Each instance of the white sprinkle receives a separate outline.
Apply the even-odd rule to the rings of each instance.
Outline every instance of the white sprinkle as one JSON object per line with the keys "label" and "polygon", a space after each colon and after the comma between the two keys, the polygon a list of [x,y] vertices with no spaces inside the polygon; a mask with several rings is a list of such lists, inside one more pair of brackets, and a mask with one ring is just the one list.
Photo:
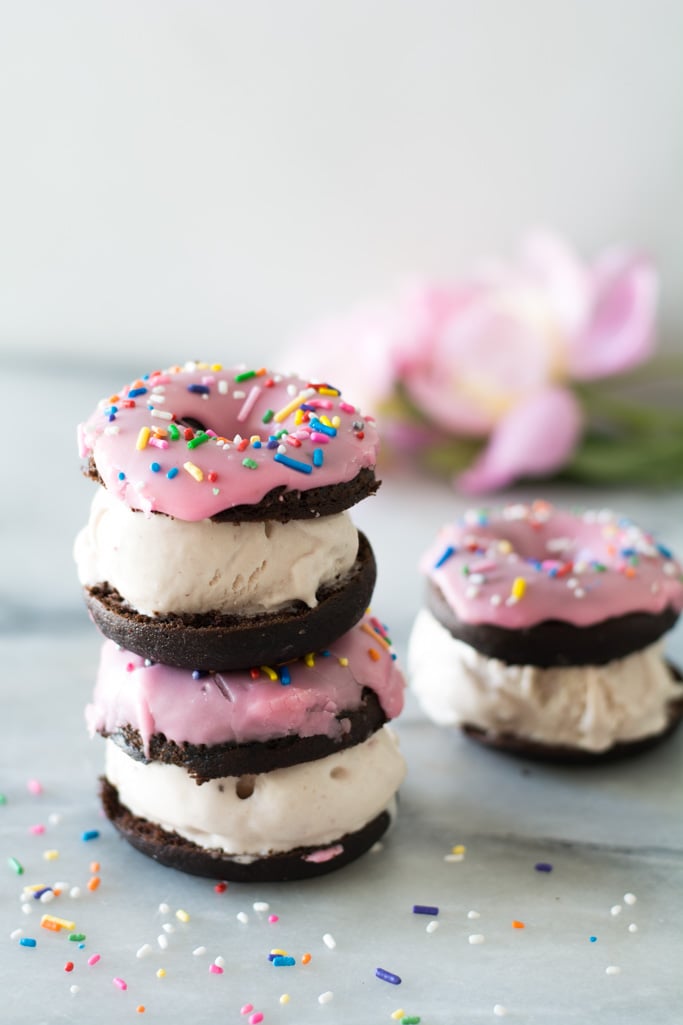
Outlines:
{"label": "white sprinkle", "polygon": [[611,965],[606,968],[605,973],[608,975],[615,975],[620,974],[621,968],[618,966]]}
{"label": "white sprinkle", "polygon": [[577,587],[574,592],[574,594],[575,598],[580,599],[584,597],[586,592],[583,588]]}
{"label": "white sprinkle", "polygon": [[168,904],[164,903],[161,903],[158,908],[159,913],[163,914],[167,914],[170,912],[170,908]]}
{"label": "white sprinkle", "polygon": [[518,603],[519,599],[516,595],[510,595],[505,602],[506,606],[513,606]]}
{"label": "white sprinkle", "polygon": [[25,903],[23,904],[22,905],[22,912],[27,915],[31,914],[33,909],[32,908],[30,904],[26,903]]}
{"label": "white sprinkle", "polygon": [[10,940],[16,940],[20,939],[23,935],[23,931],[20,927],[11,932],[10,935]]}
{"label": "white sprinkle", "polygon": [[426,928],[426,932],[430,934],[435,932],[439,927],[439,921],[433,920],[427,924]]}
{"label": "white sprinkle", "polygon": [[207,947],[203,946],[199,946],[192,951],[194,956],[203,956],[206,952]]}
{"label": "white sprinkle", "polygon": [[371,848],[369,854],[376,854],[380,852],[384,849],[384,845],[381,841],[377,841]]}
{"label": "white sprinkle", "polygon": [[78,899],[81,895],[81,889],[77,886],[75,886],[70,889],[69,893],[69,897],[73,899]]}
{"label": "white sprinkle", "polygon": [[624,894],[623,900],[626,904],[631,905],[635,904],[637,900],[636,895],[630,892]]}
{"label": "white sprinkle", "polygon": [[465,857],[464,853],[450,853],[444,856],[444,862],[451,863],[460,862],[464,861]]}
{"label": "white sprinkle", "polygon": [[298,393],[298,389],[295,385],[290,383],[287,387],[287,394],[291,397],[295,397]]}
{"label": "white sprinkle", "polygon": [[579,583],[577,579],[572,577],[567,580],[566,585],[569,589],[573,589],[577,588]]}
{"label": "white sprinkle", "polygon": [[223,395],[228,394],[228,382],[222,378],[218,383],[218,392]]}
{"label": "white sprinkle", "polygon": [[622,910],[622,906],[618,904],[616,905],[615,905],[610,908],[610,912],[612,916],[616,916],[620,914]]}
{"label": "white sprinkle", "polygon": [[141,959],[148,956],[152,953],[153,949],[149,943],[145,943],[137,950],[136,955],[137,959]]}
{"label": "white sprinkle", "polygon": [[51,890],[47,890],[40,896],[40,903],[45,904],[49,903],[54,900],[55,896],[54,892]]}
{"label": "white sprinkle", "polygon": [[244,390],[238,389],[233,392],[233,398],[238,399],[243,399],[245,398],[245,394]]}
{"label": "white sprinkle", "polygon": [[169,411],[153,408],[149,411],[151,417],[158,419],[166,420],[170,421],[173,417],[173,414]]}
{"label": "white sprinkle", "polygon": [[336,949],[336,942],[334,938],[330,933],[325,933],[322,938],[326,946],[330,949]]}
{"label": "white sprinkle", "polygon": [[262,913],[267,913],[270,909],[270,905],[266,902],[259,901],[253,903],[253,907],[254,911]]}
{"label": "white sprinkle", "polygon": [[652,594],[656,594],[659,592],[660,588],[658,583],[655,582],[651,584],[651,592]]}
{"label": "white sprinkle", "polygon": [[473,599],[477,597],[479,593],[479,588],[471,585],[467,587],[465,594],[468,599]]}
{"label": "white sprinkle", "polygon": [[638,932],[638,927],[636,923],[630,923],[628,927],[628,931],[631,933],[635,933]]}
{"label": "white sprinkle", "polygon": [[76,995],[80,990],[79,986],[74,984],[70,986],[70,992],[72,995]]}
{"label": "white sprinkle", "polygon": [[467,578],[470,583],[476,585],[481,585],[486,582],[486,578],[484,574],[478,573],[471,573]]}
{"label": "white sprinkle", "polygon": [[154,396],[154,402],[163,404],[166,400],[166,396],[155,391]]}
{"label": "white sprinkle", "polygon": [[319,995],[318,1000],[319,1004],[326,1004],[332,1001],[334,995],[332,991],[327,991]]}
{"label": "white sprinkle", "polygon": [[572,543],[570,538],[563,537],[551,538],[546,543],[547,550],[551,552],[560,552],[570,547]]}
{"label": "white sprinkle", "polygon": [[668,576],[672,576],[676,574],[677,570],[676,565],[672,562],[669,561],[664,563],[662,568],[664,574]]}
{"label": "white sprinkle", "polygon": [[490,604],[496,607],[500,605],[502,600],[500,595],[495,594],[490,597]]}
{"label": "white sprinkle", "polygon": [[164,932],[168,934],[171,934],[175,932],[175,926],[171,923],[167,922],[162,925]]}
{"label": "white sprinkle", "polygon": [[104,433],[108,435],[116,435],[119,433],[120,429],[119,425],[115,424],[110,424],[105,428]]}
{"label": "white sprinkle", "polygon": [[507,1010],[505,1006],[500,1004],[496,1004],[493,1008],[494,1015],[501,1017],[507,1015]]}
{"label": "white sprinkle", "polygon": [[214,960],[214,964],[219,967],[223,968],[225,965],[225,960],[222,956],[218,955]]}
{"label": "white sprinkle", "polygon": [[249,919],[248,915],[242,911],[237,913],[236,917],[239,922],[243,924],[248,923]]}
{"label": "white sprinkle", "polygon": [[468,942],[472,945],[476,945],[481,944],[485,942],[485,938],[483,934],[471,934],[468,938]]}
{"label": "white sprinkle", "polygon": [[53,889],[58,890],[62,892],[68,890],[69,886],[68,882],[62,881],[58,881],[53,884]]}
{"label": "white sprinkle", "polygon": [[168,939],[166,935],[162,933],[157,937],[157,941],[160,948],[164,950],[168,948]]}
{"label": "white sprinkle", "polygon": [[165,385],[161,384],[156,384],[158,385],[153,386],[152,391],[155,395],[159,394],[163,394],[165,391]]}
{"label": "white sprinkle", "polygon": [[280,443],[277,448],[277,452],[280,454],[286,454],[287,450],[287,446],[281,443]]}

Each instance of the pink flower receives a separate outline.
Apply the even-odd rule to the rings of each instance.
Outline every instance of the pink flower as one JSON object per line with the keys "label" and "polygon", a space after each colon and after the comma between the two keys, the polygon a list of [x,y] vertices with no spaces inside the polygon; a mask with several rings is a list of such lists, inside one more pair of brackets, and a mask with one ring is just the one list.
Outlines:
{"label": "pink flower", "polygon": [[621,250],[607,251],[592,264],[584,264],[560,238],[540,231],[524,239],[516,266],[491,263],[464,279],[443,285],[426,283],[405,292],[396,302],[340,323],[328,337],[329,348],[309,340],[308,347],[322,356],[334,351],[339,363],[337,379],[352,395],[361,381],[364,401],[383,402],[399,382],[427,421],[451,436],[489,439],[474,463],[455,480],[460,489],[474,494],[505,487],[520,476],[547,475],[559,469],[570,457],[582,434],[582,412],[569,382],[598,378],[625,371],[646,360],[652,354],[659,281],[650,261]]}

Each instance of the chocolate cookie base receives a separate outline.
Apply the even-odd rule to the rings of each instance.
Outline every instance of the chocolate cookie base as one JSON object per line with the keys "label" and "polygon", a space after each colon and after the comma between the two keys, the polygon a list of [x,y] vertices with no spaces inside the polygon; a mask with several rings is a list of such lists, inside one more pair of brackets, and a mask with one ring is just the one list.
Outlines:
{"label": "chocolate cookie base", "polygon": [[213,614],[171,614],[155,617],[141,615],[127,605],[117,590],[105,584],[85,589],[86,603],[93,619],[102,634],[135,654],[174,667],[202,670],[229,670],[284,662],[325,648],[359,621],[369,605],[376,580],[376,564],[371,547],[365,536],[359,532],[359,549],[355,564],[342,582],[320,588],[317,607],[310,608],[302,602],[294,603],[290,609],[248,617]]}
{"label": "chocolate cookie base", "polygon": [[[352,480],[336,484],[303,490],[278,486],[267,493],[257,504],[232,506],[211,517],[215,522],[258,522],[268,520],[287,522],[291,520],[316,518],[343,512],[377,491],[381,483],[375,476],[374,467],[362,467]],[[84,474],[99,484],[105,486],[91,456],[84,468]]]}
{"label": "chocolate cookie base", "polygon": [[199,783],[215,778],[258,774],[323,758],[363,742],[384,725],[386,717],[375,692],[365,687],[360,708],[339,713],[338,719],[347,719],[351,727],[337,739],[322,735],[303,737],[296,735],[274,738],[265,742],[229,743],[209,746],[205,745],[179,744],[161,734],[152,735],[146,756],[139,731],[129,726],[110,734],[103,732],[103,736],[108,737],[133,759],[144,762],[158,761],[183,767]]}
{"label": "chocolate cookie base", "polygon": [[[469,724],[462,725],[461,729],[467,736],[481,744],[510,754],[531,760],[567,764],[594,765],[618,760],[638,755],[653,748],[675,732],[683,718],[683,686],[681,686],[681,697],[669,703],[667,725],[658,733],[630,741],[620,742],[601,752],[590,751],[576,747],[546,744],[508,733],[493,733]],[[668,663],[673,675],[679,682],[683,680],[680,672],[676,667]]]}
{"label": "chocolate cookie base", "polygon": [[163,864],[190,874],[222,880],[240,882],[267,882],[297,880],[323,875],[342,867],[364,854],[384,834],[390,823],[390,814],[385,810],[358,831],[345,835],[322,849],[340,846],[342,851],[326,860],[307,860],[320,854],[321,847],[298,847],[283,853],[277,853],[249,862],[240,862],[218,849],[205,849],[143,818],[134,815],[120,802],[117,789],[106,779],[101,780],[101,798],[105,813],[116,828],[129,843],[144,854]]}
{"label": "chocolate cookie base", "polygon": [[434,616],[455,638],[464,642],[484,655],[512,665],[531,665],[541,668],[592,665],[601,665],[628,656],[653,644],[676,623],[678,614],[670,605],[659,614],[635,613],[609,618],[594,624],[582,627],[556,620],[547,620],[525,629],[509,629],[486,623],[468,623],[458,618],[439,589],[431,582],[427,592],[427,606]]}

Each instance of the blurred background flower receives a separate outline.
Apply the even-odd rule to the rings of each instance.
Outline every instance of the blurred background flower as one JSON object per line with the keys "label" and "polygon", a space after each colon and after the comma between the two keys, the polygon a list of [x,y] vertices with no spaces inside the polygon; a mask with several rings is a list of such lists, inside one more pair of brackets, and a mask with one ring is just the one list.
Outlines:
{"label": "blurred background flower", "polygon": [[489,261],[461,278],[448,282],[421,281],[402,290],[396,297],[321,326],[296,342],[287,355],[290,365],[307,366],[355,395],[368,411],[377,411],[394,453],[455,474],[457,488],[473,495],[503,488],[520,478],[552,476],[562,471],[579,479],[608,481],[648,480],[671,484],[683,476],[683,414],[656,401],[640,401],[632,392],[639,383],[632,370],[647,363],[652,377],[659,286],[656,270],[648,259],[623,247],[606,250],[591,262],[583,261],[563,238],[540,230],[523,238],[516,262]]}

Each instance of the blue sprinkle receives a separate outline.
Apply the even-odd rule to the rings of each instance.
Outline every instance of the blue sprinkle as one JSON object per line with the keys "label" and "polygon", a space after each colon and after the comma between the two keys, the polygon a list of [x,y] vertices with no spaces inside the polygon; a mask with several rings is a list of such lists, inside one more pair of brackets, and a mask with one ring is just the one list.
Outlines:
{"label": "blue sprinkle", "polygon": [[633,548],[624,548],[620,550],[621,557],[628,557],[633,556],[637,554],[636,550]]}
{"label": "blue sprinkle", "polygon": [[177,476],[179,471],[177,467],[173,467],[168,471],[166,475],[169,480],[173,479]]}
{"label": "blue sprinkle", "polygon": [[440,568],[443,564],[455,554],[456,550],[454,546],[449,545],[444,551],[440,557],[437,561],[434,567],[436,569]]}
{"label": "blue sprinkle", "polygon": [[131,398],[137,397],[143,395],[147,393],[147,388],[143,387],[133,389],[128,392],[128,397]]}
{"label": "blue sprinkle", "polygon": [[539,872],[543,872],[547,873],[552,872],[553,868],[552,864],[543,862],[535,863],[535,870]]}
{"label": "blue sprinkle", "polygon": [[262,442],[259,440],[252,442],[252,447],[256,449],[260,449],[262,446]]}
{"label": "blue sprinkle", "polygon": [[37,941],[33,938],[27,937],[23,937],[19,940],[19,944],[25,947],[32,947],[30,948],[36,947]]}
{"label": "blue sprinkle", "polygon": [[317,407],[314,406],[307,403],[302,403],[299,408],[304,411],[315,412]]}
{"label": "blue sprinkle", "polygon": [[321,656],[327,658],[331,656],[331,652],[326,649],[318,653],[321,655]]}
{"label": "blue sprinkle", "polygon": [[337,429],[333,427],[329,427],[318,420],[317,418],[311,417],[310,421],[310,425],[314,430],[327,435],[334,438],[337,434]]}
{"label": "blue sprinkle", "polygon": [[313,462],[316,467],[322,466],[324,461],[324,454],[323,449],[318,447],[314,449],[313,454]]}
{"label": "blue sprinkle", "polygon": [[199,384],[191,384],[187,386],[187,390],[192,393],[199,394],[209,394],[210,390],[208,386]]}
{"label": "blue sprinkle", "polygon": [[291,682],[291,676],[288,667],[282,666],[279,671],[280,681],[283,686],[288,686]]}
{"label": "blue sprinkle", "polygon": [[110,413],[108,416],[108,421],[110,422],[114,422],[112,421],[116,420],[116,416],[114,413]]}
{"label": "blue sprinkle", "polygon": [[87,842],[98,838],[100,834],[98,830],[92,829],[83,832],[81,839]]}
{"label": "blue sprinkle", "polygon": [[673,559],[673,555],[672,551],[665,546],[661,544],[657,544],[656,547],[658,552],[666,559]]}
{"label": "blue sprinkle", "polygon": [[590,942],[593,943],[597,941],[597,937],[595,936],[590,936],[589,939]]}
{"label": "blue sprinkle", "polygon": [[121,482],[122,481],[124,480],[126,475],[125,474],[122,470],[118,474],[118,478]]}
{"label": "blue sprinkle", "polygon": [[400,977],[382,968],[377,968],[375,973],[376,977],[393,985],[398,985],[402,981]]}
{"label": "blue sprinkle", "polygon": [[196,669],[192,671],[192,678],[195,680],[199,680],[204,678],[209,675],[208,671],[202,671]]}
{"label": "blue sprinkle", "polygon": [[150,469],[151,471],[156,473],[160,471],[161,467],[159,463],[155,461],[150,464]]}
{"label": "blue sprinkle", "polygon": [[277,955],[273,957],[273,965],[277,967],[278,966],[292,966],[296,964],[294,957],[288,956]]}
{"label": "blue sprinkle", "polygon": [[436,916],[439,914],[439,908],[436,906],[419,905],[415,904],[417,905],[413,905],[413,913],[425,915]]}
{"label": "blue sprinkle", "polygon": [[311,465],[292,458],[284,454],[277,452],[274,457],[274,460],[299,472],[309,474],[313,471]]}

